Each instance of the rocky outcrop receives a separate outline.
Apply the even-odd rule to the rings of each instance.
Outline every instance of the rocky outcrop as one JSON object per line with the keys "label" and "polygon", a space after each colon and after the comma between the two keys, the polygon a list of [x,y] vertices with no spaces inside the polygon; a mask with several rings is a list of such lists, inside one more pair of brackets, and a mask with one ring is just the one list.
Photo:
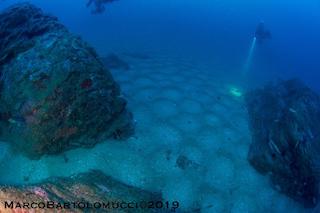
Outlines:
{"label": "rocky outcrop", "polygon": [[154,193],[142,190],[122,183],[108,176],[97,170],[66,178],[50,178],[42,183],[28,186],[14,187],[0,186],[0,212],[140,212],[170,212],[164,206],[161,208],[148,208],[150,204],[146,206],[146,202],[162,202],[161,194]]}
{"label": "rocky outcrop", "polygon": [[275,188],[302,203],[307,207],[313,207],[317,203],[319,198],[320,140],[319,136],[320,132],[320,98],[317,94],[297,80],[290,80],[271,84],[262,89],[259,89],[247,94],[246,98],[250,121],[253,142],[250,147],[248,158],[252,166],[263,174],[269,174]]}
{"label": "rocky outcrop", "polygon": [[11,142],[14,146],[22,150],[31,158],[38,158],[45,154],[56,154],[75,147],[90,147],[103,139],[112,137],[118,139],[125,138],[133,133],[132,117],[126,108],[126,101],[121,96],[119,87],[98,57],[94,49],[80,38],[70,33],[55,17],[45,14],[39,9],[27,3],[15,5],[0,14],[0,73],[1,77],[0,84],[0,101],[1,137]]}

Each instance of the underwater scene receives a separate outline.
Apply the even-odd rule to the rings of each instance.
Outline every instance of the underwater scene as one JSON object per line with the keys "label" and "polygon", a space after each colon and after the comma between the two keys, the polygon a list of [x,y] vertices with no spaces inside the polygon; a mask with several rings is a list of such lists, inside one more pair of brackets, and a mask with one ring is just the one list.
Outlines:
{"label": "underwater scene", "polygon": [[0,212],[116,212],[239,213],[283,213],[320,213],[320,0],[314,0],[241,0],[54,0],[0,0]]}

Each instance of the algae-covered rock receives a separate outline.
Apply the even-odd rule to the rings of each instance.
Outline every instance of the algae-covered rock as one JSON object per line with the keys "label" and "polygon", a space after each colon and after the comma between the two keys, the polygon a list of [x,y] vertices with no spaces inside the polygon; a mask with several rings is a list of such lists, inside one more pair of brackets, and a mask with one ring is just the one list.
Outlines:
{"label": "algae-covered rock", "polygon": [[320,142],[319,138],[320,130],[320,97],[314,92],[298,80],[290,80],[268,85],[264,89],[259,89],[247,94],[246,98],[250,121],[253,142],[250,147],[248,158],[252,166],[263,174],[269,174],[274,185],[277,189],[303,204],[307,207],[312,207],[318,202],[319,196]]}
{"label": "algae-covered rock", "polygon": [[39,8],[27,3],[12,6],[0,14],[0,69],[1,79],[0,84],[1,88],[0,99],[1,136],[25,152],[30,158],[37,158],[44,154],[55,154],[76,147],[91,147],[99,141],[106,138],[124,138],[133,133],[132,117],[126,108],[126,101],[121,96],[119,87],[110,74],[104,67],[94,49],[81,39],[71,33],[55,18],[42,12]]}
{"label": "algae-covered rock", "polygon": [[[97,170],[80,174],[67,178],[50,178],[42,183],[26,186],[0,186],[0,212],[9,212],[23,210],[26,212],[81,212],[140,212],[165,212],[170,210],[164,207],[160,208],[150,208],[144,204],[147,202],[162,202],[161,194],[145,191],[122,183],[108,176]],[[31,203],[34,203],[32,208]]]}

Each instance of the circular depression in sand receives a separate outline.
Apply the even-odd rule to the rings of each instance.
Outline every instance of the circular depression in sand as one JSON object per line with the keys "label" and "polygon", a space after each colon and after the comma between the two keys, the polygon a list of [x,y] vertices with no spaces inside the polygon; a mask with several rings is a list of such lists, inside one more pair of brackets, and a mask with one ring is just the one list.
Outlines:
{"label": "circular depression in sand", "polygon": [[162,98],[153,101],[152,106],[152,110],[155,115],[160,118],[169,118],[178,114],[177,104],[175,102],[168,99]]}
{"label": "circular depression in sand", "polygon": [[164,98],[170,99],[172,101],[179,101],[183,99],[183,91],[180,90],[180,89],[173,87],[169,88],[165,88],[161,91],[160,96]]}
{"label": "circular depression in sand", "polygon": [[189,136],[193,136],[194,134],[198,134],[198,132],[203,126],[203,124],[201,116],[199,116],[187,113],[180,113],[176,116],[171,118],[167,121],[169,122],[180,130],[184,132],[185,134]]}
{"label": "circular depression in sand", "polygon": [[179,107],[183,112],[195,114],[203,112],[203,109],[201,103],[199,101],[191,99],[184,99],[180,104],[179,102]]}

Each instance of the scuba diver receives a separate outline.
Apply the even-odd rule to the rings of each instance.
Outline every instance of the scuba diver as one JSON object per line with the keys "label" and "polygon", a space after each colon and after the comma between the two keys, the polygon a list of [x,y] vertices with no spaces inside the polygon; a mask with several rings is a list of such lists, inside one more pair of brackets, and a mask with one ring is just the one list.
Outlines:
{"label": "scuba diver", "polygon": [[117,0],[89,0],[86,6],[89,7],[93,4],[94,4],[94,8],[91,12],[93,13],[91,14],[100,14],[104,12],[105,10],[105,4],[114,2],[115,1]]}
{"label": "scuba diver", "polygon": [[256,28],[255,34],[250,47],[246,62],[244,66],[244,73],[245,75],[248,71],[251,65],[254,52],[256,46],[256,42],[257,43],[261,44],[264,40],[269,39],[271,39],[271,34],[269,30],[265,29],[265,26],[263,21],[261,21]]}
{"label": "scuba diver", "polygon": [[255,37],[259,43],[261,43],[264,41],[262,40],[271,39],[271,34],[269,30],[265,29],[265,27],[264,22],[260,22],[257,27],[255,33]]}

